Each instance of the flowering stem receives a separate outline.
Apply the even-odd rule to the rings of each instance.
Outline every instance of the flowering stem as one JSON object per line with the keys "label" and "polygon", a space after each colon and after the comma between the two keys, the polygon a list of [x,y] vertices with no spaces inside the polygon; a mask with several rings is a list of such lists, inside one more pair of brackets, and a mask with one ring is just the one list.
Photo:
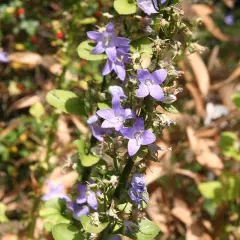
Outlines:
{"label": "flowering stem", "polygon": [[114,193],[114,197],[117,198],[121,197],[120,196],[122,186],[123,187],[125,188],[126,185],[128,180],[128,177],[131,172],[134,165],[134,163],[130,157],[129,157],[127,161],[127,163],[124,168],[121,176],[119,182],[119,184]]}

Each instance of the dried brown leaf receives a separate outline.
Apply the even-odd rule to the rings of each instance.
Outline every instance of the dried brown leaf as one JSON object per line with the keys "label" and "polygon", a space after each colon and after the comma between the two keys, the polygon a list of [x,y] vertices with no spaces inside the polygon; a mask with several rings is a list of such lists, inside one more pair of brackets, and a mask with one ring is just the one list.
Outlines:
{"label": "dried brown leaf", "polygon": [[199,88],[201,93],[204,98],[207,96],[210,88],[210,78],[207,67],[206,66],[200,55],[196,52],[189,54],[186,55],[186,58],[191,67],[193,72]]}
{"label": "dried brown leaf", "polygon": [[57,133],[56,133],[59,140],[61,144],[65,145],[70,143],[71,139],[71,137],[70,130],[68,126],[66,117],[62,116],[58,119],[57,129]]}
{"label": "dried brown leaf", "polygon": [[212,152],[207,144],[206,140],[198,138],[197,137],[195,132],[191,127],[187,127],[187,133],[191,149],[195,154],[196,155],[196,159],[201,165],[206,167],[212,170],[213,171],[217,174],[221,173],[221,170],[222,172],[224,166],[221,159],[215,154]]}
{"label": "dried brown leaf", "polygon": [[18,100],[12,104],[9,108],[7,113],[10,114],[12,111],[24,108],[29,107],[34,104],[38,102],[41,102],[43,100],[44,96],[43,94],[39,95],[36,95],[26,96]]}
{"label": "dried brown leaf", "polygon": [[171,211],[172,215],[179,219],[181,221],[187,226],[189,226],[193,223],[193,219],[191,215],[191,211],[187,208],[181,207],[174,207]]}
{"label": "dried brown leaf", "polygon": [[9,54],[9,56],[8,57],[10,62],[13,62],[25,65],[29,65],[28,66],[33,68],[42,63],[42,58],[39,54],[31,52],[16,52]]}

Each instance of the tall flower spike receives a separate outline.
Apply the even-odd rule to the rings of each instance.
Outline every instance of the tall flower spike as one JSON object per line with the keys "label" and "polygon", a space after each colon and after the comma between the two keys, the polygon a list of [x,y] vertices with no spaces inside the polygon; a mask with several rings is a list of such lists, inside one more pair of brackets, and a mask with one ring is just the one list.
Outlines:
{"label": "tall flower spike", "polygon": [[115,34],[114,24],[110,23],[106,25],[106,29],[104,32],[100,32],[92,31],[87,32],[88,37],[92,40],[93,40],[98,43],[97,44],[93,50],[90,52],[93,54],[100,54],[104,52],[106,52],[107,55],[109,59],[113,62],[115,62],[117,57],[117,47],[127,47],[129,46],[130,40],[126,38],[118,37]]}
{"label": "tall flower spike", "polygon": [[[158,0],[142,0],[138,0],[137,3],[138,7],[147,14],[149,15],[159,12],[155,10],[159,9],[158,8]],[[167,1],[165,0],[161,0],[161,4],[163,4]],[[153,5],[152,1],[154,2],[155,8]]]}
{"label": "tall flower spike", "polygon": [[115,128],[116,131],[118,131],[122,128],[124,123],[126,119],[134,118],[135,116],[135,115],[131,109],[123,109],[119,102],[118,104],[114,104],[112,109],[108,109],[98,110],[97,113],[98,116],[104,119],[104,120],[101,126],[103,128]]}
{"label": "tall flower spike", "polygon": [[141,118],[137,118],[132,128],[124,127],[120,130],[121,134],[126,138],[129,139],[128,144],[128,152],[130,156],[131,156],[135,155],[142,145],[147,145],[153,143],[156,139],[155,135],[151,132],[149,130],[145,130],[144,127],[144,120]]}
{"label": "tall flower spike", "polygon": [[146,97],[146,96],[150,94],[152,97],[158,101],[162,101],[164,98],[164,94],[162,88],[158,85],[165,81],[167,75],[167,71],[163,69],[159,69],[151,74],[148,70],[138,70],[138,80],[140,81],[139,88],[137,91],[136,96],[140,98]]}

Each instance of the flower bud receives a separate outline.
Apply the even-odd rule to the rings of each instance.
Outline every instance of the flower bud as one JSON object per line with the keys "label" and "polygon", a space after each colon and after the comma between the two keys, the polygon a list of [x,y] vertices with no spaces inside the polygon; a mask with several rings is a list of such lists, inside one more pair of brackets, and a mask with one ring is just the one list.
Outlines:
{"label": "flower bud", "polygon": [[171,104],[177,100],[177,97],[175,95],[171,94],[170,94],[166,96],[165,96],[163,101],[162,99],[162,102],[167,104]]}

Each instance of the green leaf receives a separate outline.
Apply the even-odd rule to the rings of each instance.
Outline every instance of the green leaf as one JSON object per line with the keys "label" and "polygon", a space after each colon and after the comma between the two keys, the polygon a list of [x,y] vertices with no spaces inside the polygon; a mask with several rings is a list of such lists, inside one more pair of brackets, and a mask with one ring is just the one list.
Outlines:
{"label": "green leaf", "polygon": [[0,204],[0,223],[4,223],[8,222],[8,219],[5,213],[6,209],[6,208],[5,204],[1,203]]}
{"label": "green leaf", "polygon": [[143,219],[139,224],[139,230],[136,234],[136,239],[139,240],[153,240],[158,234],[160,230],[158,226],[153,222],[147,219]]}
{"label": "green leaf", "polygon": [[52,232],[53,236],[55,240],[84,240],[84,238],[82,234],[79,230],[79,229],[72,225],[68,224],[61,223],[53,227]]}
{"label": "green leaf", "polygon": [[171,113],[172,113],[176,114],[180,112],[172,105],[164,105],[163,108],[167,111]]}
{"label": "green leaf", "polygon": [[122,15],[134,14],[137,10],[136,2],[132,1],[132,3],[129,2],[131,1],[125,0],[115,0],[114,3],[114,7],[117,12]]}
{"label": "green leaf", "polygon": [[96,44],[90,41],[85,41],[81,43],[79,44],[81,45],[79,45],[77,50],[80,58],[82,58],[86,60],[93,61],[97,61],[107,59],[107,56],[104,54],[91,54],[90,52],[94,47]]}
{"label": "green leaf", "polygon": [[70,219],[67,218],[64,214],[66,208],[66,204],[64,200],[55,198],[57,199],[48,200],[50,201],[45,202],[43,207],[40,211],[40,216],[44,221],[46,230],[49,231],[51,231],[52,227],[60,223],[70,223]]}
{"label": "green leaf", "polygon": [[43,106],[40,102],[38,102],[36,103],[30,107],[29,112],[31,115],[37,119],[39,119],[44,115],[45,111],[44,107]]}
{"label": "green leaf", "polygon": [[70,91],[54,89],[54,90],[49,91],[46,97],[47,102],[54,107],[66,113],[82,115],[85,115],[84,104],[84,102],[80,100],[80,98],[74,93]]}
{"label": "green leaf", "polygon": [[151,57],[153,53],[152,47],[151,46],[151,42],[148,37],[142,37],[137,39],[136,39],[131,42],[131,48],[132,46],[131,51],[134,53],[139,53],[141,57],[142,56],[149,56]]}
{"label": "green leaf", "polygon": [[110,223],[107,223],[109,222],[101,223],[97,226],[93,224],[92,223],[90,217],[86,216],[82,216],[80,219],[81,222],[84,230],[87,232],[92,233],[99,233],[103,231],[108,225]]}
{"label": "green leaf", "polygon": [[97,103],[97,105],[100,110],[105,109],[109,109],[110,107],[108,104],[104,103]]}
{"label": "green leaf", "polygon": [[117,205],[117,208],[121,211],[128,214],[131,213],[132,209],[132,204],[128,202],[126,203],[125,203]]}
{"label": "green leaf", "polygon": [[100,159],[100,158],[93,155],[89,155],[91,154],[88,155],[80,156],[80,160],[83,166],[86,167],[90,167],[97,163]]}
{"label": "green leaf", "polygon": [[237,93],[233,95],[232,98],[233,103],[238,107],[236,108],[240,108],[240,93]]}
{"label": "green leaf", "polygon": [[97,163],[100,159],[100,158],[91,154],[86,154],[85,151],[85,142],[82,140],[75,140],[74,142],[75,146],[77,146],[79,154],[79,156],[81,163],[84,167],[89,167]]}
{"label": "green leaf", "polygon": [[198,184],[198,188],[200,192],[205,198],[214,200],[215,199],[220,195],[221,195],[221,191],[222,187],[220,182],[218,181],[209,181],[211,182],[206,182]]}
{"label": "green leaf", "polygon": [[237,135],[231,132],[224,132],[221,134],[220,143],[220,147],[223,152],[224,155],[230,157],[231,157],[237,160],[240,160],[239,155],[240,155],[238,151],[237,143],[238,139]]}

